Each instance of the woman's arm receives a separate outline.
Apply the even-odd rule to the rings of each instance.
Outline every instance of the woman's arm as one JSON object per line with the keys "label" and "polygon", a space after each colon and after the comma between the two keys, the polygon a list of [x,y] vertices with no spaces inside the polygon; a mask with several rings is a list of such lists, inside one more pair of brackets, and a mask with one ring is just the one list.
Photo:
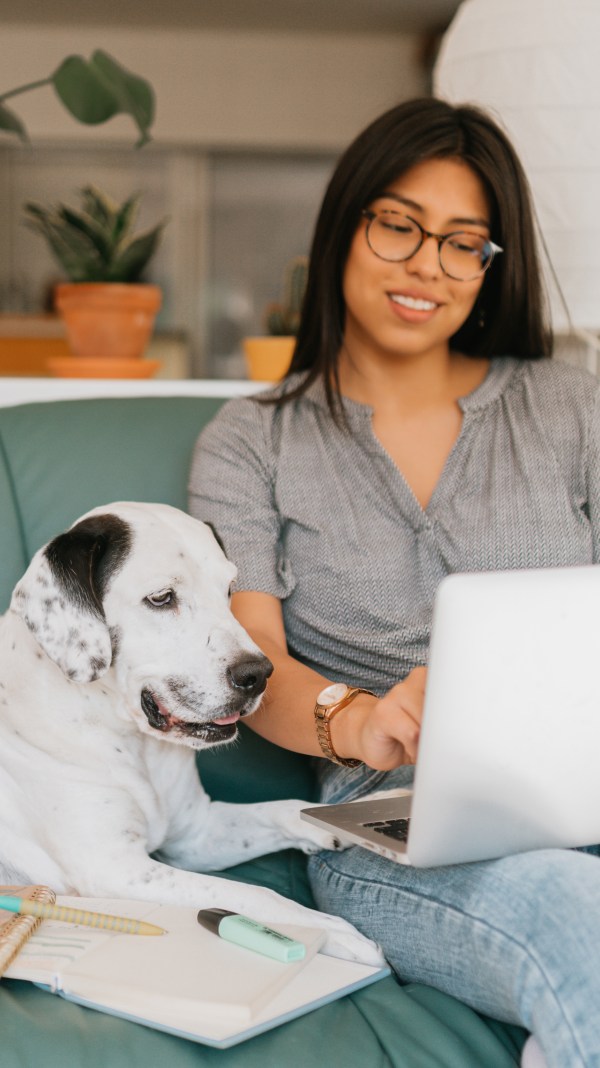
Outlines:
{"label": "woman's arm", "polygon": [[[282,747],[311,755],[323,755],[317,740],[313,709],[319,692],[332,681],[345,681],[327,679],[290,656],[287,647],[281,605],[278,599],[272,595],[254,591],[236,592],[232,599],[232,610],[237,619],[272,662],[274,669],[261,707],[248,721],[248,725],[259,734]],[[364,694],[358,695],[349,706],[338,713],[331,722],[331,736],[335,750],[340,757],[360,759],[376,770],[388,770],[403,764],[414,764],[416,759],[425,685],[425,668],[416,668],[401,682],[380,699]]]}

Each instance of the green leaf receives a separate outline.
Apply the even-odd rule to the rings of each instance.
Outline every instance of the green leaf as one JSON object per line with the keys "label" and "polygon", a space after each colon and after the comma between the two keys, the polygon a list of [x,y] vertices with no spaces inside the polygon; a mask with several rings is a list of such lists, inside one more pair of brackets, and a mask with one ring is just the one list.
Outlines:
{"label": "green leaf", "polygon": [[110,277],[106,280],[119,281],[136,281],[141,275],[146,265],[152,256],[157,246],[161,236],[164,223],[160,223],[157,227],[140,235],[124,246],[110,270]]}
{"label": "green leaf", "polygon": [[90,63],[97,75],[112,90],[120,112],[131,114],[141,134],[138,148],[150,140],[149,129],[155,118],[155,99],[153,89],[146,80],[128,71],[108,54],[100,49],[93,53]]}
{"label": "green leaf", "polygon": [[24,210],[26,224],[44,237],[54,256],[72,281],[89,281],[102,280],[105,268],[96,250],[92,248],[86,237],[77,230],[65,230],[64,223],[56,212],[49,211],[34,203],[27,203]]}
{"label": "green leaf", "polygon": [[115,244],[126,238],[131,232],[135,223],[141,198],[141,194],[137,193],[127,199],[117,213],[114,223],[112,238]]}
{"label": "green leaf", "polygon": [[16,134],[24,141],[28,140],[24,125],[15,113],[4,105],[0,103],[0,129],[12,133]]}
{"label": "green leaf", "polygon": [[118,213],[118,206],[114,201],[95,186],[89,185],[80,190],[83,211],[92,218],[108,233],[113,227],[115,218]]}
{"label": "green leaf", "polygon": [[106,53],[98,50],[94,52],[89,62],[79,55],[68,56],[53,74],[51,80],[58,95],[65,107],[81,123],[93,125],[103,123],[118,114],[130,114],[140,133],[138,148],[150,140],[149,128],[154,118],[154,93],[147,81],[129,72]]}
{"label": "green leaf", "polygon": [[52,76],[51,81],[60,99],[69,112],[81,123],[93,125],[103,123],[118,113],[119,109],[115,96],[106,86],[83,57],[74,55],[66,58]]}
{"label": "green leaf", "polygon": [[63,205],[59,210],[59,217],[72,228],[79,231],[86,239],[92,248],[95,248],[104,262],[110,262],[113,251],[113,247],[110,236],[102,226],[91,216]]}

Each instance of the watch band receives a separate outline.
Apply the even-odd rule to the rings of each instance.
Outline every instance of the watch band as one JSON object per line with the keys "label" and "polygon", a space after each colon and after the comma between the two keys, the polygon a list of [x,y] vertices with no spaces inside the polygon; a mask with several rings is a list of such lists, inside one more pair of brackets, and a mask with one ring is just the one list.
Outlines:
{"label": "watch band", "polygon": [[317,738],[323,754],[329,760],[340,765],[353,768],[360,766],[362,761],[357,759],[343,758],[336,753],[331,736],[331,722],[336,714],[347,706],[360,694],[364,693],[373,696],[377,696],[370,691],[359,687],[350,687],[344,684],[332,684],[324,689],[318,695],[314,711]]}

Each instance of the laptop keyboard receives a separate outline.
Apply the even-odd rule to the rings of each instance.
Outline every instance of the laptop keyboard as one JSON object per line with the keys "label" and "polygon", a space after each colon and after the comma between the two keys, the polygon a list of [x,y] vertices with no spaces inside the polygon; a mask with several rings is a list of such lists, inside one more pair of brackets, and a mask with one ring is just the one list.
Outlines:
{"label": "laptop keyboard", "polygon": [[410,823],[410,818],[396,819],[383,820],[362,824],[367,827],[381,834],[400,842],[406,842],[407,840]]}

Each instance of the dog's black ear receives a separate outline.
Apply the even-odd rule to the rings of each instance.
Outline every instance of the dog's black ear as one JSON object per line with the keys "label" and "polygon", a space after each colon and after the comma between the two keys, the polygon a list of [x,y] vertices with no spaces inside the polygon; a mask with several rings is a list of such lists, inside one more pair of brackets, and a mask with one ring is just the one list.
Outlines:
{"label": "dog's black ear", "polygon": [[212,522],[208,521],[203,521],[206,526],[212,531],[213,535],[219,546],[225,555],[227,555],[224,543]]}
{"label": "dog's black ear", "polygon": [[64,590],[67,597],[84,609],[96,613],[103,618],[102,598],[108,581],[118,570],[129,552],[131,544],[131,534],[129,526],[116,515],[108,513],[84,518],[67,531],[59,535],[46,546],[45,554],[56,581]]}
{"label": "dog's black ear", "polygon": [[13,592],[10,609],[22,617],[41,647],[69,678],[80,683],[90,682],[102,676],[110,666],[112,655],[110,634],[104,618],[102,599],[108,580],[119,568],[127,555],[131,542],[131,533],[127,524],[113,514],[88,516],[57,537],[35,555],[26,573]]}

